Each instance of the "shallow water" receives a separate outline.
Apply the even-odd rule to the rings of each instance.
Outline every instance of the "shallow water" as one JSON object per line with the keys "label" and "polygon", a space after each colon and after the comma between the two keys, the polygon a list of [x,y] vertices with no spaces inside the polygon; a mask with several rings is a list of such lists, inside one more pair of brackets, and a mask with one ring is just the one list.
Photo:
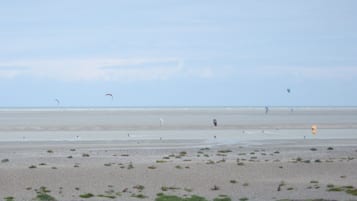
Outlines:
{"label": "shallow water", "polygon": [[[294,108],[292,113],[289,108],[270,108],[269,114],[265,114],[265,109],[257,107],[247,108],[241,108],[36,108],[0,109],[0,141],[80,141],[111,140],[138,140],[199,139],[217,143],[244,142],[269,139],[324,139],[357,138],[357,108],[326,108]],[[318,126],[318,131],[316,135],[311,134],[311,127],[314,123]],[[218,120],[218,126],[214,127],[212,123],[213,118]]]}

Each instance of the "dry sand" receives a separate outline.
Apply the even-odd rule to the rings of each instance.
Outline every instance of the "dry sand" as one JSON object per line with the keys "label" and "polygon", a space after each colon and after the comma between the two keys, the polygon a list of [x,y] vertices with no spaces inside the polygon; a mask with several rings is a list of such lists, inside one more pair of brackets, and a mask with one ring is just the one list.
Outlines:
{"label": "dry sand", "polygon": [[[231,144],[223,145],[206,144],[202,141],[196,140],[126,141],[107,142],[109,141],[84,142],[0,142],[0,159],[5,161],[0,162],[0,192],[1,198],[12,196],[17,200],[31,200],[36,197],[36,190],[43,186],[51,191],[47,193],[58,200],[68,201],[73,200],[112,200],[109,198],[97,197],[98,194],[116,196],[115,200],[155,200],[156,194],[162,192],[166,194],[184,196],[193,194],[203,196],[210,200],[220,195],[226,195],[233,200],[238,200],[245,197],[252,200],[306,199],[321,198],[332,200],[357,200],[357,196],[350,195],[344,192],[329,192],[327,185],[344,186],[351,185],[357,188],[357,140],[353,139],[345,140],[275,140],[258,142],[254,145]],[[95,197],[86,199],[79,196],[86,193],[92,193]],[[147,197],[142,199],[131,197],[141,194]],[[37,168],[29,168],[32,164]],[[142,191],[138,185],[143,185]],[[327,150],[330,146],[334,150]],[[214,186],[219,188],[214,191]]]}

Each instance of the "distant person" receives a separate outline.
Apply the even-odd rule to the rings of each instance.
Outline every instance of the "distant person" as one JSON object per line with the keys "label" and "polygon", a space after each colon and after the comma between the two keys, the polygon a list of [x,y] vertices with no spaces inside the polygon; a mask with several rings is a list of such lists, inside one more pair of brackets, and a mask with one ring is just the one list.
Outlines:
{"label": "distant person", "polygon": [[160,120],[160,126],[161,128],[164,124],[164,122],[163,118],[158,119]]}
{"label": "distant person", "polygon": [[217,120],[215,119],[213,119],[213,123],[214,127],[217,127]]}
{"label": "distant person", "polygon": [[269,110],[269,107],[267,106],[265,106],[265,114],[268,114]]}
{"label": "distant person", "polygon": [[316,125],[312,125],[311,130],[312,128],[312,134],[314,134],[314,136],[317,132],[317,126]]}

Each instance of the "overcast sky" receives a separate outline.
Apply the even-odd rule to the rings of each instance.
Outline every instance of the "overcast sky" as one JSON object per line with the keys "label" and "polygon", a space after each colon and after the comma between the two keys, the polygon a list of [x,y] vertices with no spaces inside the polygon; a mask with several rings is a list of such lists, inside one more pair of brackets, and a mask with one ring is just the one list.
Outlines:
{"label": "overcast sky", "polygon": [[[0,107],[42,106],[47,107],[56,106],[56,98],[60,100],[62,106],[263,106],[357,106],[357,1],[338,0],[254,1],[227,0],[223,1],[209,0],[68,0],[55,1],[39,0],[17,1],[0,2]],[[112,92],[114,99],[104,95]],[[287,88],[291,88],[291,93],[287,93]]]}

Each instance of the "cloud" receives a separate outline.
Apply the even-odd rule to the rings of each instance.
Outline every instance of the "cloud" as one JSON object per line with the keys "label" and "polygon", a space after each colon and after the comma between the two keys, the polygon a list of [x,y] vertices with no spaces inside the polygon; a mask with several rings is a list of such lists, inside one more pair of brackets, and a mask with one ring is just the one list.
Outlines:
{"label": "cloud", "polygon": [[352,79],[357,77],[357,67],[349,66],[351,67],[341,66],[328,67],[304,66],[267,66],[261,67],[262,66],[258,67],[242,68],[238,68],[233,72],[238,76],[253,77],[264,77],[266,78],[271,77],[275,78],[280,77],[292,77],[304,79],[314,79],[318,80],[323,79]]}
{"label": "cloud", "polygon": [[64,59],[40,60],[0,61],[0,78],[7,79],[13,79],[20,76],[42,79],[50,79],[64,81],[139,81],[162,80],[181,78],[195,78],[210,79],[215,77],[226,78],[231,78],[244,77],[250,79],[290,77],[302,79],[314,79],[318,80],[325,79],[355,79],[357,76],[357,67],[336,66],[332,67],[315,66],[311,67],[303,66],[253,66],[248,67],[234,66],[226,67],[228,66],[192,66],[193,64],[186,65],[183,59],[175,58],[127,58],[123,59],[111,58],[92,58],[90,59]]}
{"label": "cloud", "polygon": [[27,67],[19,66],[12,66],[0,65],[0,78],[6,78],[10,79],[22,74],[23,73],[27,71],[28,69]]}
{"label": "cloud", "polygon": [[29,76],[37,78],[46,78],[64,81],[94,81],[98,80],[115,81],[160,80],[164,80],[172,78],[187,77],[211,78],[214,74],[212,69],[203,67],[189,68],[184,66],[182,59],[172,58],[137,58],[123,59],[101,58],[99,59],[72,59],[50,60],[31,60],[0,62],[0,77],[5,78],[13,78],[19,76]]}

